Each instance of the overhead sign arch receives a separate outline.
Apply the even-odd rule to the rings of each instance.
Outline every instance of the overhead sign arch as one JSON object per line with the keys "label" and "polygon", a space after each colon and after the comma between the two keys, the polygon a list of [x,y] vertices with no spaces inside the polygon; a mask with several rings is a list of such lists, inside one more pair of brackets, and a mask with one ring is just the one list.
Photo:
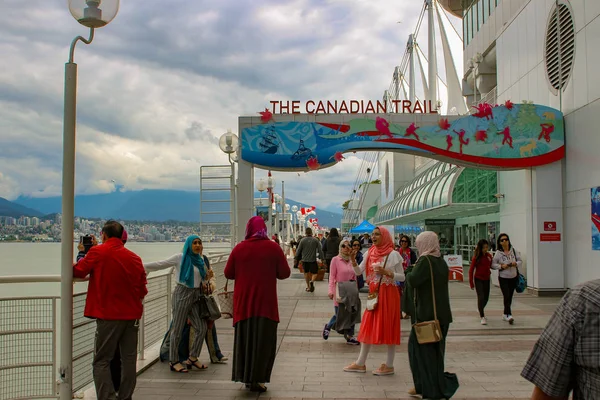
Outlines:
{"label": "overhead sign arch", "polygon": [[456,165],[499,170],[514,170],[550,164],[563,158],[565,153],[564,115],[558,110],[545,106],[528,103],[513,104],[509,101],[503,105],[493,106],[482,103],[474,114],[462,116],[440,116],[434,113],[426,114],[356,114],[352,113],[334,114],[303,114],[295,113],[274,115],[269,111],[262,112],[260,117],[240,117],[241,147],[241,159],[260,168],[279,170],[314,170],[331,166],[343,160],[343,153],[372,150],[408,153],[433,158]]}

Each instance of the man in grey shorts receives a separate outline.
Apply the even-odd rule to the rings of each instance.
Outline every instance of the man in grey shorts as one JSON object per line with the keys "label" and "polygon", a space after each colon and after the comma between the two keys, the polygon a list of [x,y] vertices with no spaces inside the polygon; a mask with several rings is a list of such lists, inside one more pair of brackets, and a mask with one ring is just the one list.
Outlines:
{"label": "man in grey shorts", "polygon": [[313,237],[311,228],[306,228],[305,233],[306,236],[300,240],[296,253],[295,259],[303,262],[304,274],[307,286],[306,291],[314,292],[314,282],[316,281],[318,270],[317,258],[323,261],[325,257],[322,248],[321,243],[317,238]]}

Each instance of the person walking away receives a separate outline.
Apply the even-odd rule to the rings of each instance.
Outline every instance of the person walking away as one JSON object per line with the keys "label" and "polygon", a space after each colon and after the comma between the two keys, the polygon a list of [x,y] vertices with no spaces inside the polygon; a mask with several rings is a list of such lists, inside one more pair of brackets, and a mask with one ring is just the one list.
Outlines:
{"label": "person walking away", "polygon": [[[417,260],[417,256],[415,252],[411,249],[411,240],[408,236],[404,234],[400,236],[400,242],[399,252],[403,259],[403,265],[404,273],[410,272]],[[401,286],[401,297],[402,319],[410,319],[410,302],[407,298],[407,293],[404,282]]]}
{"label": "person walking away", "polygon": [[339,253],[341,238],[337,229],[336,228],[332,228],[326,240],[324,240],[323,251],[325,255],[325,261],[327,269],[327,273],[330,274],[330,265],[333,258],[336,257]]}
{"label": "person walking away", "polygon": [[534,347],[522,372],[521,376],[535,385],[531,400],[567,400],[572,392],[573,400],[600,399],[600,337],[600,280],[592,280],[579,285],[569,290],[562,299]]}
{"label": "person walking away", "polygon": [[277,293],[277,280],[287,279],[292,274],[286,258],[279,246],[268,239],[266,225],[261,217],[255,216],[248,221],[244,240],[235,246],[228,259],[224,272],[226,279],[235,280],[233,325],[234,329],[234,343],[232,381],[245,383],[247,388],[256,392],[264,392],[268,389],[264,384],[269,382],[277,350],[277,328],[279,320]]}
{"label": "person walking away", "polygon": [[378,305],[372,310],[365,310],[357,339],[361,344],[360,354],[357,360],[343,369],[347,372],[357,372],[362,373],[366,372],[366,360],[369,352],[373,345],[387,345],[387,360],[380,367],[373,371],[373,375],[389,375],[394,374],[394,362],[396,346],[400,344],[400,295],[395,282],[405,280],[402,264],[402,258],[399,253],[395,251],[393,239],[388,230],[382,227],[376,227],[372,233],[373,245],[369,249],[360,266],[356,262],[356,251],[352,251],[351,258],[356,275],[359,275],[366,271],[366,280],[371,294],[377,293]]}
{"label": "person walking away", "polygon": [[314,292],[314,282],[317,280],[318,268],[317,258],[324,260],[325,258],[320,241],[314,237],[311,228],[306,228],[305,233],[306,236],[300,240],[296,255],[296,260],[301,261],[303,264],[305,280],[307,285],[306,292]]}
{"label": "person walking away", "polygon": [[475,289],[477,294],[477,300],[478,308],[481,320],[481,325],[487,325],[487,321],[484,310],[489,300],[490,292],[490,284],[492,257],[488,251],[489,249],[489,242],[483,239],[478,242],[473,259],[472,259],[469,271],[469,279],[471,290]]}
{"label": "person walking away", "polygon": [[[361,245],[359,240],[357,239],[352,239],[351,242],[352,242],[352,246],[351,253],[355,251],[355,259],[357,263],[357,266],[361,264],[363,260],[363,255],[361,251]],[[365,283],[363,274],[361,274],[357,276],[357,283],[359,290],[364,287]]]}
{"label": "person walking away", "polygon": [[[214,273],[208,266],[205,258],[202,254],[203,248],[202,240],[196,235],[190,235],[186,240],[182,252],[174,255],[165,260],[147,263],[144,266],[147,271],[152,271],[170,268],[174,268],[174,275],[177,283],[172,296],[172,312],[173,318],[170,335],[169,355],[170,361],[170,370],[179,373],[185,373],[194,368],[201,370],[209,368],[198,360],[207,331],[207,320],[201,316],[206,314],[205,305],[201,300],[201,296],[208,293],[216,288],[214,280]],[[178,351],[185,325],[189,319],[195,331],[195,335],[190,351],[188,361],[181,363],[178,356]]]}
{"label": "person walking away", "polygon": [[498,249],[495,254],[492,261],[492,269],[499,270],[499,284],[503,295],[504,305],[503,320],[512,325],[514,321],[511,308],[514,294],[518,281],[518,268],[522,266],[522,260],[520,254],[513,248],[508,235],[502,232],[498,237]]}
{"label": "person walking away", "polygon": [[[456,374],[445,372],[444,363],[446,338],[452,318],[449,296],[448,279],[448,266],[441,255],[438,237],[434,232],[426,231],[417,236],[416,246],[420,256],[411,272],[407,273],[406,279],[414,300],[414,307],[411,313],[411,321],[413,325],[410,335],[408,345],[409,362],[415,386],[407,392],[412,396],[421,395],[423,399],[450,399],[458,389],[459,383]],[[435,343],[423,344],[418,343],[414,325],[418,322],[430,321],[434,320],[436,314],[440,325],[442,337],[441,341]]]}
{"label": "person walking away", "polygon": [[84,312],[85,317],[96,319],[96,334],[93,364],[93,377],[98,400],[116,399],[116,393],[111,374],[110,364],[115,355],[116,347],[120,348],[121,375],[118,399],[127,400],[131,399],[136,385],[136,367],[139,320],[143,313],[143,299],[148,292],[146,274],[139,256],[125,248],[121,239],[124,231],[122,224],[109,219],[104,225],[102,231],[102,244],[91,248],[83,259],[79,260],[73,267],[73,277],[80,278],[90,277]]}
{"label": "person walking away", "polygon": [[[340,282],[356,281],[356,274],[353,268],[350,256],[352,249],[348,240],[342,240],[339,245],[339,254],[335,256],[331,261],[331,271],[329,277],[329,289],[328,294],[329,298],[333,300],[334,306],[334,314],[330,320],[325,326],[322,333],[323,339],[327,340],[331,330],[334,326],[336,322],[339,309],[338,299],[336,297],[336,285]],[[344,337],[349,345],[358,345],[360,344],[354,337],[355,330],[353,326],[344,333]],[[331,239],[332,234],[328,235]]]}

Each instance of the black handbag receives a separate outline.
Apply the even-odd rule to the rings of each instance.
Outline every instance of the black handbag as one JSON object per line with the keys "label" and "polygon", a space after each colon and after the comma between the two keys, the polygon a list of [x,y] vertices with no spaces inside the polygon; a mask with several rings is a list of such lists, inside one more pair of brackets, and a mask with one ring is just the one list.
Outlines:
{"label": "black handbag", "polygon": [[222,316],[220,308],[213,294],[209,283],[200,298],[201,306],[201,317],[209,319],[214,321],[218,319]]}

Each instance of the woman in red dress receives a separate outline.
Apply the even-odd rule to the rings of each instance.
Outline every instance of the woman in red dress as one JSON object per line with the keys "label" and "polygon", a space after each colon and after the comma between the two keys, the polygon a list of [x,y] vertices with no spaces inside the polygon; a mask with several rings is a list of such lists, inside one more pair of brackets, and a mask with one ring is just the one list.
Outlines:
{"label": "woman in red dress", "polygon": [[395,282],[403,282],[405,278],[403,267],[403,260],[399,253],[395,251],[392,237],[388,230],[382,227],[376,227],[372,233],[373,246],[369,248],[368,252],[359,267],[355,259],[356,252],[351,253],[355,273],[359,275],[366,271],[366,280],[369,286],[369,293],[378,292],[378,303],[374,310],[366,310],[362,319],[358,340],[361,344],[361,350],[357,361],[344,368],[345,372],[357,372],[362,373],[366,372],[365,362],[369,352],[373,345],[387,345],[387,361],[372,373],[376,375],[390,375],[394,373],[395,346],[400,344],[400,295]]}

